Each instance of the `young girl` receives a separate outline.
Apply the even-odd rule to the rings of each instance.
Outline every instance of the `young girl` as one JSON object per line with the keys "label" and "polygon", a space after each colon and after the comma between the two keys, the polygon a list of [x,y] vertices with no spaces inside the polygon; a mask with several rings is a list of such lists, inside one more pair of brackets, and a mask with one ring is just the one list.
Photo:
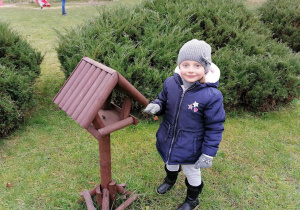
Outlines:
{"label": "young girl", "polygon": [[185,201],[178,209],[183,210],[194,209],[199,203],[198,196],[201,192],[204,184],[201,178],[200,168],[207,168],[212,166],[212,159],[216,155],[222,135],[224,129],[223,124],[225,121],[225,112],[223,106],[223,98],[222,93],[218,90],[219,68],[211,62],[211,46],[204,41],[194,39],[184,44],[179,52],[177,63],[178,67],[176,68],[174,76],[167,78],[164,83],[162,91],[157,98],[147,106],[144,112],[155,115],[164,115],[162,123],[161,123],[156,135],[157,140],[156,145],[158,151],[165,163],[166,176],[163,183],[157,189],[157,193],[163,194],[170,190],[175,183],[182,164],[183,172],[186,176],[185,183],[187,187],[187,193]]}

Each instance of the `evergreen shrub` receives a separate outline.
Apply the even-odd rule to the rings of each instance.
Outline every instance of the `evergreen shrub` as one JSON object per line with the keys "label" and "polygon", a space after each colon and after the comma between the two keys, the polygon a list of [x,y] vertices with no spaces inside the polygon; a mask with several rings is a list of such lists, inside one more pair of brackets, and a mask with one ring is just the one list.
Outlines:
{"label": "evergreen shrub", "polygon": [[0,136],[5,136],[12,130],[18,127],[24,118],[26,112],[32,104],[33,91],[33,87],[35,80],[40,74],[40,64],[42,61],[42,57],[40,53],[35,51],[32,47],[17,34],[9,28],[7,24],[3,23],[0,23]]}
{"label": "evergreen shrub", "polygon": [[300,0],[267,0],[259,9],[260,14],[261,16],[261,20],[271,29],[273,33],[273,37],[281,41],[286,43],[296,52],[300,52]]}
{"label": "evergreen shrub", "polygon": [[[285,103],[299,96],[299,75],[300,67],[299,56],[293,54],[290,48],[273,40],[270,32],[243,4],[233,0],[183,0],[179,1],[165,0],[146,0],[140,5],[130,8],[120,8],[113,10],[104,10],[97,18],[85,25],[72,30],[65,35],[60,35],[60,41],[57,51],[62,66],[67,79],[83,56],[88,56],[118,71],[126,78],[145,96],[151,101],[156,98],[162,87],[164,81],[167,77],[172,75],[176,66],[178,51],[185,42],[194,38],[204,40],[210,44],[213,50],[212,59],[219,67],[221,71],[221,75],[219,87],[224,96],[224,102],[226,110],[242,109],[257,111],[274,109],[276,105]],[[113,97],[117,101],[118,97]]]}

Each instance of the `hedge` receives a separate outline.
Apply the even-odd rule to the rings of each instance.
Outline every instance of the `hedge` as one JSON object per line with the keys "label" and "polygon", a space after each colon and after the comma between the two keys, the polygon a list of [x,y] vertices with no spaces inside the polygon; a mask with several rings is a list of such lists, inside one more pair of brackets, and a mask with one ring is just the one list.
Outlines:
{"label": "hedge", "polygon": [[261,20],[272,30],[273,34],[273,38],[275,38],[282,42],[286,43],[296,52],[300,52],[300,0],[267,0],[259,9]]}
{"label": "hedge", "polygon": [[[233,0],[183,0],[179,1],[165,0],[148,0],[132,8],[120,8],[112,10],[106,9],[97,18],[85,25],[69,31],[66,35],[60,35],[60,40],[57,52],[66,77],[68,77],[83,56],[88,56],[118,71],[126,78],[151,101],[156,98],[161,89],[164,80],[169,76],[173,75],[179,49],[187,41],[194,38],[207,41],[212,47],[213,51],[212,56],[213,62],[217,64],[221,70],[221,75],[219,87],[224,96],[224,103],[227,111],[239,109],[254,111],[265,111],[274,109],[279,105],[285,104],[295,97],[299,97],[299,82],[300,64],[299,55],[294,54],[286,45],[279,43],[272,39],[271,33],[251,11],[247,10],[243,4]],[[117,94],[113,99],[118,102]],[[141,107],[135,107],[138,111]]]}
{"label": "hedge", "polygon": [[5,136],[12,130],[18,127],[24,119],[26,113],[33,104],[32,100],[34,92],[33,86],[37,77],[40,75],[40,64],[42,61],[42,57],[40,53],[36,51],[14,31],[10,29],[8,25],[4,23],[0,23],[0,136]]}

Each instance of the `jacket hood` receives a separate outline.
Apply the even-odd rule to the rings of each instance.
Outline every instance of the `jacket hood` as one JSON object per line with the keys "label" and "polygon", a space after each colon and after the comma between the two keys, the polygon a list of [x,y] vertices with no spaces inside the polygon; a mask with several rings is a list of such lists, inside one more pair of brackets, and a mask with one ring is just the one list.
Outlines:
{"label": "jacket hood", "polygon": [[[220,70],[217,65],[216,65],[213,63],[211,63],[211,66],[207,74],[206,75],[206,83],[217,83],[217,85],[220,77]],[[175,69],[174,73],[176,73],[180,75],[181,77],[180,72],[180,70],[178,66]]]}

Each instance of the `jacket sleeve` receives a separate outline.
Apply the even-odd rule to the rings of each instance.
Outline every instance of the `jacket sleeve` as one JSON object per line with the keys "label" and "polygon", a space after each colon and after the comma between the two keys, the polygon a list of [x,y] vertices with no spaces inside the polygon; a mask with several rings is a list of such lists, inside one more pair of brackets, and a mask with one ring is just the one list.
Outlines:
{"label": "jacket sleeve", "polygon": [[166,104],[168,92],[166,82],[167,84],[168,79],[167,77],[167,79],[164,83],[162,91],[160,93],[157,98],[153,101],[151,102],[159,105],[161,109],[160,110],[156,115],[163,115],[165,111]]}
{"label": "jacket sleeve", "polygon": [[202,145],[202,153],[214,157],[218,151],[219,145],[222,139],[222,134],[224,130],[224,128],[223,124],[225,121],[225,113],[223,105],[223,98],[222,94],[219,90],[215,89],[214,89],[213,93],[214,93],[211,98],[204,111],[204,126],[205,132],[204,141]]}

